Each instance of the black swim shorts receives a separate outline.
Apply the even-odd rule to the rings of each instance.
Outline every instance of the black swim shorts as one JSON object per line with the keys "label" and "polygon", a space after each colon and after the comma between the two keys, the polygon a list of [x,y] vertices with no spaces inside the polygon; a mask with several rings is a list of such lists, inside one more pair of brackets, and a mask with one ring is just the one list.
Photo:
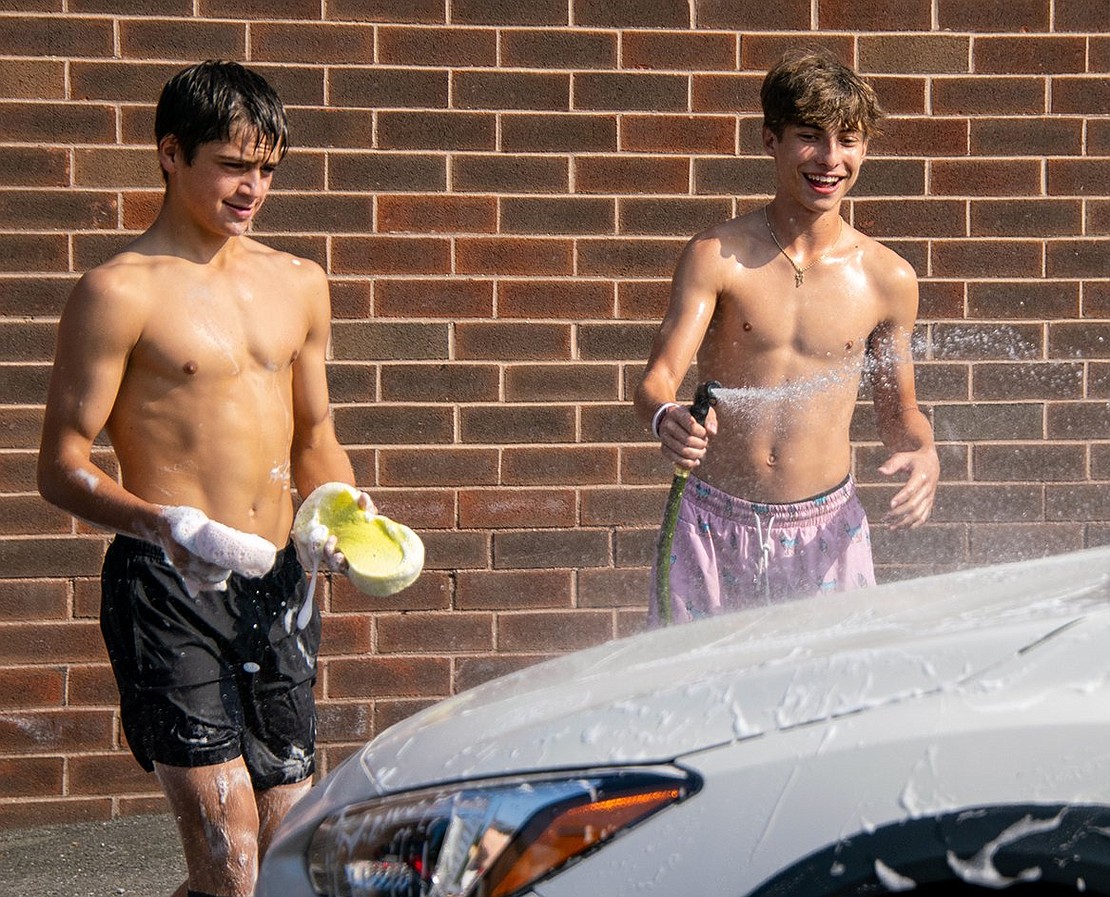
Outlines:
{"label": "black swim shorts", "polygon": [[272,571],[259,579],[231,575],[226,591],[206,591],[190,598],[180,576],[157,545],[119,535],[108,548],[102,571],[101,626],[120,693],[122,725],[131,751],[142,767],[151,772],[155,762],[175,767],[195,767],[223,763],[242,755],[256,790],[301,781],[313,774],[316,719],[313,693],[320,636],[320,615],[315,606],[309,624],[300,631],[295,622],[307,591],[304,572],[291,545],[279,553]]}

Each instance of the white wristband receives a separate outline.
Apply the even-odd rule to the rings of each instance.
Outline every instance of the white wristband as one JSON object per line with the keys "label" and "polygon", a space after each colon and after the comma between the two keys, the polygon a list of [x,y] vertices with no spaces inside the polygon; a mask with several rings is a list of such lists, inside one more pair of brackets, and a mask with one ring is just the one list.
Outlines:
{"label": "white wristband", "polygon": [[658,407],[653,416],[651,423],[651,430],[655,438],[660,438],[659,427],[666,412],[671,408],[680,407],[679,403],[673,402],[665,402]]}

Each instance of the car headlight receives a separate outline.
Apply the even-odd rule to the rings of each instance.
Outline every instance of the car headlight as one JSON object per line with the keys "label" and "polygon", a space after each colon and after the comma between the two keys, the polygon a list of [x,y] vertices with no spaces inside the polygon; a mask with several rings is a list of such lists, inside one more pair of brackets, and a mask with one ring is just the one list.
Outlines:
{"label": "car headlight", "polygon": [[394,795],[353,805],[324,821],[313,836],[307,856],[310,881],[318,894],[338,897],[509,897],[658,811],[688,797],[701,787],[697,779],[674,770],[636,769],[469,782]]}

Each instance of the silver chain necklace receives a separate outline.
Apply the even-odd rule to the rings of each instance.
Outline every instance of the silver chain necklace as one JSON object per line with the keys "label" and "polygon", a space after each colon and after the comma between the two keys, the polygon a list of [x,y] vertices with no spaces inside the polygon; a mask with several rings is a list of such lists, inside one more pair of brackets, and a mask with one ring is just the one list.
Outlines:
{"label": "silver chain necklace", "polygon": [[767,206],[763,206],[763,215],[768,231],[773,241],[783,256],[787,259],[794,271],[795,287],[799,288],[803,285],[805,273],[826,258],[839,243],[843,229],[843,218],[839,218],[839,225],[836,240],[822,253],[807,265],[803,267],[798,266],[779,241],[771,225],[767,211]]}

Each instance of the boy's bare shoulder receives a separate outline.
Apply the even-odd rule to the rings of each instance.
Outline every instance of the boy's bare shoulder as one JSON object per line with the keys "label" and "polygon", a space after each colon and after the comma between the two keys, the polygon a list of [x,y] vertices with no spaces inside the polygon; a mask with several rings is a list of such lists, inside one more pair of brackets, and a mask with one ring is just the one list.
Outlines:
{"label": "boy's bare shoulder", "polygon": [[706,228],[693,236],[687,243],[686,252],[691,255],[699,257],[705,262],[727,263],[739,262],[745,266],[758,239],[756,225],[760,220],[755,211],[747,214],[718,223]]}

